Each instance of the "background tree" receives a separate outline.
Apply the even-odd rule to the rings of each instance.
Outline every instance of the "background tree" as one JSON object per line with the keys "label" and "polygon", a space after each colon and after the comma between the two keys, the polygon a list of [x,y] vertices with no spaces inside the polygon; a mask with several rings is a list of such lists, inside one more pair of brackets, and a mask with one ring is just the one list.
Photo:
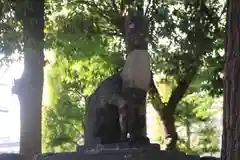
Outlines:
{"label": "background tree", "polygon": [[[159,113],[165,126],[167,137],[170,139],[168,148],[172,149],[176,148],[177,136],[176,130],[174,124],[174,113],[176,108],[183,97],[188,93],[189,86],[205,72],[206,72],[206,65],[210,65],[207,62],[214,58],[209,53],[215,53],[217,57],[221,60],[221,56],[217,47],[222,36],[222,28],[220,24],[220,18],[218,14],[220,7],[219,2],[213,1],[204,1],[203,3],[199,3],[199,1],[192,1],[183,5],[174,3],[170,4],[166,3],[161,3],[155,19],[160,25],[160,26],[156,35],[167,38],[167,44],[156,44],[153,50],[157,50],[155,54],[153,53],[155,63],[152,65],[160,67],[155,69],[158,73],[162,72],[167,75],[167,79],[173,79],[174,81],[172,92],[167,101],[163,103],[158,99],[151,102],[155,103],[156,109]],[[215,66],[210,66],[213,68],[207,70],[207,72],[213,72],[220,67]],[[158,92],[153,90],[152,90],[152,96]],[[157,40],[152,42],[158,42]],[[204,81],[206,80],[202,79],[200,80]],[[154,96],[153,99],[158,96]]]}
{"label": "background tree", "polygon": [[209,153],[213,154],[219,151],[219,141],[220,135],[218,132],[217,128],[213,122],[213,116],[220,112],[220,108],[210,108],[214,102],[212,97],[206,96],[206,92],[195,92],[184,97],[180,103],[176,111],[176,125],[180,139],[179,138],[178,144],[179,148],[183,151],[194,154],[200,154]]}
{"label": "background tree", "polygon": [[239,128],[240,121],[239,118],[239,102],[238,98],[239,92],[239,84],[238,86],[239,80],[239,50],[240,52],[239,43],[239,36],[240,38],[239,31],[239,16],[240,6],[239,1],[233,0],[227,0],[227,20],[226,27],[225,50],[225,57],[224,80],[224,96],[223,119],[223,133],[221,159],[224,160],[236,160],[240,158],[238,151],[240,148],[239,133],[240,135]]}
{"label": "background tree", "polygon": [[[176,120],[175,121],[175,125],[179,136],[179,140],[177,144],[178,148],[183,151],[190,154],[216,154],[219,150],[220,144],[219,146],[220,129],[216,121],[218,117],[222,110],[218,104],[219,99],[216,99],[208,95],[208,92],[202,91],[201,83],[195,82],[191,84],[188,92],[183,98],[180,102],[177,108],[174,116]],[[163,101],[167,101],[169,96],[171,93],[171,89],[174,84],[169,81],[162,81],[157,83],[158,89],[160,92]],[[162,141],[164,137],[161,134],[161,128],[157,131],[155,131],[157,135],[151,134],[151,138],[154,138],[154,141],[158,141],[164,149],[164,145]],[[154,129],[160,125],[158,124],[152,124],[150,127]],[[160,79],[164,79],[163,77]],[[152,120],[152,114],[151,117]]]}
{"label": "background tree", "polygon": [[1,50],[0,57],[1,55],[0,62],[1,66],[11,64],[11,62],[21,60],[22,58],[21,52],[22,53],[23,35],[21,31],[22,31],[22,25],[17,22],[16,18],[13,13],[13,10],[11,6],[11,3],[5,1],[0,3],[0,7],[1,11],[0,14],[1,22],[0,20],[1,25],[0,29],[2,34],[1,35],[1,41],[0,46]]}
{"label": "background tree", "polygon": [[22,22],[23,27],[24,59],[24,71],[20,79],[15,81],[15,87],[13,88],[13,92],[18,95],[20,103],[21,132],[20,137],[20,153],[24,155],[27,160],[32,159],[35,154],[41,153],[41,109],[42,101],[43,79],[43,75],[44,57],[43,53],[44,45],[43,47],[44,29],[44,0],[34,1],[27,0],[19,2],[14,6],[16,19]]}

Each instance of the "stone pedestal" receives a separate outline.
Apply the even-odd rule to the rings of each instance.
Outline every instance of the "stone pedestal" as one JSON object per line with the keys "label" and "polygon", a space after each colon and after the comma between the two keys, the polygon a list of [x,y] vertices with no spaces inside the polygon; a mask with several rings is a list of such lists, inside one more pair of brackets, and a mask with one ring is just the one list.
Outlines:
{"label": "stone pedestal", "polygon": [[199,156],[186,155],[185,153],[181,152],[175,152],[161,151],[159,145],[155,144],[149,144],[147,148],[147,146],[140,148],[126,148],[125,144],[121,144],[120,143],[119,148],[114,148],[116,147],[115,145],[103,148],[94,149],[92,150],[84,149],[84,147],[78,147],[79,152],[55,153],[51,153],[40,155],[36,157],[36,160],[200,160]]}
{"label": "stone pedestal", "polygon": [[10,153],[3,153],[1,154],[0,152],[0,160],[24,160],[24,156],[20,154]]}
{"label": "stone pedestal", "polygon": [[141,145],[141,147],[135,146],[130,146],[129,143],[125,142],[120,142],[122,143],[117,143],[101,145],[97,145],[96,148],[87,148],[84,146],[77,146],[77,152],[79,152],[83,153],[95,150],[96,151],[98,150],[99,152],[106,151],[110,151],[117,150],[115,151],[122,150],[131,150],[135,149],[136,151],[136,149],[149,150],[154,150],[159,151],[160,149],[160,145],[158,144],[149,144]]}

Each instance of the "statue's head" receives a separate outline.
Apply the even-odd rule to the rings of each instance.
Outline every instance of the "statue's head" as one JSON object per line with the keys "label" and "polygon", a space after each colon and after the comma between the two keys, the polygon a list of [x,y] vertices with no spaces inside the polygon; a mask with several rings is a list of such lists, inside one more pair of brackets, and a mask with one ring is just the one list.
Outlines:
{"label": "statue's head", "polygon": [[147,49],[148,39],[148,21],[146,17],[145,15],[144,17],[143,9],[139,7],[135,8],[128,8],[124,19],[125,38],[125,40],[128,45],[128,53],[136,49],[140,49],[145,50]]}

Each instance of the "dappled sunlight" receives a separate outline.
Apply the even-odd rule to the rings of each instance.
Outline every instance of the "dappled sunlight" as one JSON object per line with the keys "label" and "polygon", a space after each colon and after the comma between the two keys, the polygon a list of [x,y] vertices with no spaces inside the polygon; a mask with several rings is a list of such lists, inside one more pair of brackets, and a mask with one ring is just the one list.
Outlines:
{"label": "dappled sunlight", "polygon": [[149,140],[153,143],[157,143],[161,144],[160,138],[163,138],[164,132],[163,128],[162,128],[159,116],[155,109],[153,108],[151,104],[148,104],[146,109],[147,109],[146,115],[147,121],[147,136],[151,139]]}

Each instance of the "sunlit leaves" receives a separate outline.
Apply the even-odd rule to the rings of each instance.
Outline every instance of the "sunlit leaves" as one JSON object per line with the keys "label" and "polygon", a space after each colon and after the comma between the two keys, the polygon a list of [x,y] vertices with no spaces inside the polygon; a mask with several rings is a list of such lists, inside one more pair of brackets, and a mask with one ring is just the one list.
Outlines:
{"label": "sunlit leaves", "polygon": [[[188,72],[199,67],[199,65],[205,68],[215,68],[214,72],[208,76],[204,73],[201,72],[204,70],[199,70],[198,76],[204,75],[200,79],[209,81],[203,86],[213,94],[221,94],[221,79],[218,75],[222,72],[222,63],[223,57],[219,56],[213,56],[214,52],[219,52],[223,47],[224,26],[221,20],[220,13],[222,10],[221,2],[209,0],[209,1],[192,1],[189,3],[173,3],[173,4],[166,2],[159,5],[156,11],[153,15],[156,23],[154,40],[152,44],[153,48],[153,52],[151,52],[154,64],[154,69],[158,72],[162,72],[168,75],[174,76],[177,79],[181,79],[188,76]],[[159,45],[159,41],[165,40],[167,38],[166,42]]]}
{"label": "sunlit leaves", "polygon": [[[79,95],[80,90],[72,90],[73,85],[77,89],[78,81],[76,81],[74,85],[70,83],[65,80],[69,73],[65,70],[69,65],[66,60],[60,56],[54,55],[54,52],[49,52],[47,57],[51,60],[52,63],[47,65],[45,74],[45,81],[43,99],[43,135],[43,151],[59,151],[63,150],[68,151],[74,151],[76,143],[80,143],[82,138],[83,137],[79,137],[79,134],[83,134],[83,122],[85,110],[85,106],[78,101],[84,101],[84,98]],[[52,59],[51,58],[50,54],[53,54]]]}
{"label": "sunlit leaves", "polygon": [[207,152],[214,153],[219,151],[219,139],[220,135],[219,135],[214,123],[213,122],[213,116],[219,113],[220,108],[215,108],[211,107],[213,103],[213,99],[208,96],[206,92],[197,92],[199,93],[194,93],[187,96],[182,100],[177,109],[176,114],[176,125],[178,126],[179,136],[180,136],[179,147],[183,150],[189,153],[202,154]]}
{"label": "sunlit leaves", "polygon": [[112,53],[95,53],[96,55],[89,57],[87,56],[79,61],[73,60],[67,60],[64,56],[55,54],[55,57],[50,55],[55,52],[49,52],[46,57],[49,59],[52,64],[48,64],[45,69],[48,69],[46,79],[46,83],[48,90],[43,95],[48,96],[49,100],[48,105],[44,106],[44,110],[43,111],[45,115],[43,123],[44,132],[43,136],[44,142],[44,150],[51,151],[55,151],[56,149],[59,151],[74,151],[76,143],[81,144],[83,139],[84,138],[78,135],[83,135],[84,123],[85,107],[86,99],[93,91],[102,80],[107,76],[113,73],[114,70],[119,68],[119,65],[112,64],[113,58],[120,58],[120,54]]}
{"label": "sunlit leaves", "polygon": [[[10,55],[15,53],[15,51],[21,52],[22,50],[22,35],[21,30],[22,32],[22,27],[20,23],[17,22],[15,16],[14,17],[14,12],[10,7],[6,12],[5,11],[1,17],[0,24],[0,52],[4,54],[6,55],[4,56],[10,56]],[[9,3],[8,5],[10,5]]]}

